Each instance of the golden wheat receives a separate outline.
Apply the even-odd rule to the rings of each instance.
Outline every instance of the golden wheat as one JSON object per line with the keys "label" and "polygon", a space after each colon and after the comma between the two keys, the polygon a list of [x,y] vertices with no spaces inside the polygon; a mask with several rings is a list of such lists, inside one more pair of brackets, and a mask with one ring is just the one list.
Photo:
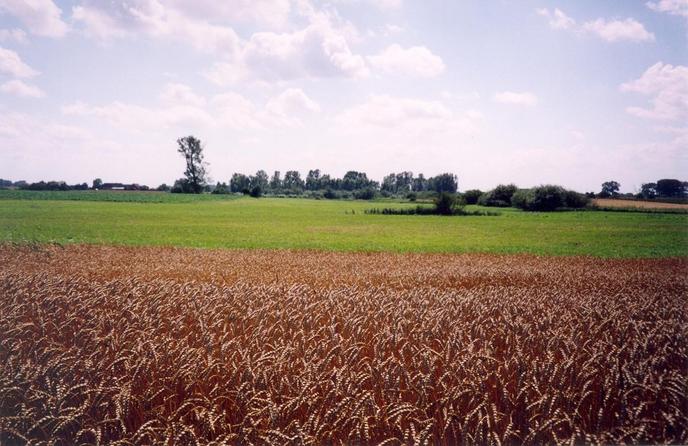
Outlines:
{"label": "golden wheat", "polygon": [[277,251],[210,251],[185,249],[70,246],[36,248],[0,247],[0,444],[395,444],[688,443],[688,260],[613,260],[524,256],[351,254]]}

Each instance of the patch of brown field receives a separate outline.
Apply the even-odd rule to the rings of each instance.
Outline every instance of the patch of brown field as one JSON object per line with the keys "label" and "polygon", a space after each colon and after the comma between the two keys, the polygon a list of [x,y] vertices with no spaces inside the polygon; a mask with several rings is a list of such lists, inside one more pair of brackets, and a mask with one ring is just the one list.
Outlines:
{"label": "patch of brown field", "polygon": [[612,199],[593,199],[593,204],[598,207],[605,208],[630,208],[653,209],[675,209],[688,210],[688,204],[670,203],[651,201],[634,200]]}
{"label": "patch of brown field", "polygon": [[686,259],[624,260],[483,255],[358,254],[286,251],[218,251],[183,249],[68,246],[29,248],[0,247],[0,444],[152,444],[294,444],[621,443],[688,443],[688,284]]}

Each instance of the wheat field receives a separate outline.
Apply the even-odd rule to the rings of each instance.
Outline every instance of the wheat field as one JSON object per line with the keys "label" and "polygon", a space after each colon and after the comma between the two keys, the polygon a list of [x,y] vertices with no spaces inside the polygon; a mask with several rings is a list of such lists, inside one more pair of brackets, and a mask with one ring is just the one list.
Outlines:
{"label": "wheat field", "polygon": [[688,443],[688,259],[606,260],[591,258],[489,255],[353,254],[298,251],[234,251],[155,248],[4,246],[0,256],[0,444],[386,444]]}

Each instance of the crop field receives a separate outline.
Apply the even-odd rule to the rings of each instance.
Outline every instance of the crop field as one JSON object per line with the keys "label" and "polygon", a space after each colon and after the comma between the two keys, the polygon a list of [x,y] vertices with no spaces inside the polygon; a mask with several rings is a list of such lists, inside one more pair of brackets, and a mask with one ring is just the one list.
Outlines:
{"label": "crop field", "polygon": [[688,212],[688,204],[680,203],[673,203],[654,201],[633,200],[613,199],[602,199],[598,198],[593,200],[594,205],[603,208],[610,208],[631,209],[635,208],[644,209],[677,210]]}
{"label": "crop field", "polygon": [[[525,253],[544,255],[583,255],[623,258],[688,256],[688,214],[591,211],[557,212],[525,212],[514,209],[497,209],[498,216],[368,215],[365,210],[382,207],[415,207],[414,203],[278,198],[245,198],[213,199],[211,195],[183,196],[189,202],[134,202],[148,196],[137,192],[106,192],[122,200],[132,195],[132,202],[90,201],[101,192],[62,192],[46,193],[25,191],[25,197],[17,199],[0,191],[0,241],[23,243],[40,243],[194,247],[244,249],[305,249],[378,252]],[[174,197],[182,194],[150,193],[151,200],[156,197]],[[468,205],[469,210],[496,210]],[[79,199],[65,199],[61,194],[73,195]]]}
{"label": "crop field", "polygon": [[5,444],[241,444],[319,444],[688,443],[688,261],[684,258],[648,259],[603,259],[587,257],[541,257],[529,255],[351,253],[161,248],[38,245],[0,247],[0,443]]}

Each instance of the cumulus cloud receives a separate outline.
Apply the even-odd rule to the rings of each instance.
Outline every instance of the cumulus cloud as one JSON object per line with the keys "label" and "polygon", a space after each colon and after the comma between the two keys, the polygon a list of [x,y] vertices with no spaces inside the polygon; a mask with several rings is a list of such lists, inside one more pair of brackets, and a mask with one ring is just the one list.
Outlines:
{"label": "cumulus cloud", "polygon": [[554,29],[570,29],[574,27],[576,23],[575,20],[568,16],[563,12],[560,9],[556,8],[552,11],[551,11],[546,8],[542,8],[535,11],[540,15],[547,18],[550,27]]}
{"label": "cumulus cloud", "polygon": [[19,43],[27,43],[27,37],[26,32],[20,29],[0,29],[0,42],[8,42],[13,41]]}
{"label": "cumulus cloud", "polygon": [[421,135],[433,137],[450,134],[469,134],[477,131],[483,118],[481,113],[474,111],[458,113],[439,101],[381,95],[373,95],[365,102],[351,107],[338,114],[333,120],[339,128],[351,133],[366,132],[374,132],[386,134],[392,129],[396,130],[391,134],[397,135],[401,141],[407,136],[415,137]]}
{"label": "cumulus cloud", "polygon": [[289,0],[234,0],[230,2],[213,0],[168,0],[167,4],[195,19],[211,21],[218,20],[233,22],[250,22],[274,28],[281,28],[287,23],[291,9],[291,4]]}
{"label": "cumulus cloud", "polygon": [[0,73],[4,73],[16,77],[30,77],[39,74],[38,72],[23,62],[17,53],[11,50],[0,47]]}
{"label": "cumulus cloud", "polygon": [[162,38],[189,43],[198,50],[209,52],[222,52],[230,54],[237,51],[240,39],[232,28],[194,19],[187,14],[157,0],[139,0],[104,2],[91,0],[85,0],[81,5],[73,8],[72,17],[74,21],[82,24],[87,35],[101,39],[109,39],[123,37],[137,33],[141,33],[156,38]]}
{"label": "cumulus cloud", "polygon": [[653,33],[647,31],[643,24],[631,18],[623,20],[606,20],[601,18],[583,24],[582,30],[592,33],[609,42],[627,41],[636,42],[641,42],[654,41],[655,37]]}
{"label": "cumulus cloud", "polygon": [[536,105],[538,101],[537,96],[530,92],[517,92],[506,91],[502,92],[498,92],[494,94],[493,99],[497,102],[505,104],[519,105],[521,106],[532,107]]}
{"label": "cumulus cloud", "polygon": [[51,0],[0,0],[0,11],[4,11],[16,17],[33,34],[48,37],[62,37],[68,32],[69,28],[67,24],[61,19],[61,9]]}
{"label": "cumulus cloud", "polygon": [[440,57],[434,54],[427,48],[423,46],[414,46],[406,49],[397,44],[394,44],[389,46],[379,54],[368,58],[372,67],[384,73],[391,74],[396,74],[421,77],[434,77],[439,75],[445,71],[445,65]]}
{"label": "cumulus cloud", "polygon": [[538,14],[547,18],[550,27],[554,29],[565,30],[582,33],[589,33],[609,42],[629,41],[632,42],[646,42],[655,40],[654,34],[646,30],[643,24],[632,18],[608,20],[603,18],[589,21],[578,25],[575,19],[571,18],[562,11],[558,9],[551,11],[545,8],[535,10]]}
{"label": "cumulus cloud", "polygon": [[659,120],[688,120],[688,66],[679,65],[675,66],[658,62],[646,70],[640,78],[620,85],[621,91],[638,93],[650,97],[651,108],[638,107],[630,107],[625,110],[629,113],[637,117]]}
{"label": "cumulus cloud", "polygon": [[324,12],[313,12],[308,14],[309,23],[305,28],[292,32],[283,33],[267,32],[259,32],[252,35],[236,56],[216,64],[206,75],[212,81],[220,85],[228,85],[247,78],[270,82],[303,78],[334,77],[358,78],[369,76],[369,70],[363,57],[353,52],[349,44],[352,39],[351,31],[346,24],[338,24],[336,17]]}
{"label": "cumulus cloud", "polygon": [[29,84],[17,79],[16,79],[5,82],[0,86],[0,90],[4,93],[11,94],[22,97],[28,97],[39,98],[44,96],[45,94],[41,89],[33,85]]}
{"label": "cumulus cloud", "polygon": [[289,116],[306,112],[320,112],[320,105],[307,96],[301,89],[295,88],[289,88],[279,95],[269,100],[266,105],[266,109],[268,112],[283,116]]}
{"label": "cumulus cloud", "polygon": [[179,83],[167,83],[164,87],[159,97],[162,103],[170,106],[179,105],[184,105],[196,107],[200,107],[204,106],[206,102],[205,98],[197,94],[187,85]]}
{"label": "cumulus cloud", "polygon": [[180,126],[192,126],[204,128],[231,128],[237,130],[264,129],[268,128],[300,126],[302,117],[309,113],[320,111],[319,105],[305,94],[302,90],[291,88],[268,100],[264,106],[258,106],[254,102],[235,92],[226,92],[215,95],[209,99],[197,94],[185,84],[171,83],[164,86],[159,96],[159,104],[155,106],[146,106],[123,103],[118,101],[103,105],[92,105],[81,102],[76,102],[62,107],[62,114],[68,115],[94,118],[115,127],[142,132]]}
{"label": "cumulus cloud", "polygon": [[197,49],[219,55],[220,59],[206,74],[209,79],[220,85],[228,85],[247,79],[270,82],[303,78],[330,77],[365,77],[370,73],[363,57],[353,52],[350,45],[358,38],[354,26],[344,21],[333,12],[317,11],[309,2],[297,2],[298,7],[294,12],[305,19],[306,25],[283,32],[267,30],[255,33],[243,40],[228,23],[244,20],[253,20],[283,28],[291,10],[291,3],[287,0],[268,0],[227,2],[176,0],[165,2],[158,0],[136,0],[107,2],[85,0],[82,4],[73,8],[72,16],[74,21],[81,24],[85,33],[102,40],[143,34],[153,38],[167,39],[188,43]]}
{"label": "cumulus cloud", "polygon": [[662,0],[658,1],[652,1],[645,3],[649,8],[657,12],[661,12],[666,13],[673,15],[684,16],[682,17],[688,18],[688,0]]}

